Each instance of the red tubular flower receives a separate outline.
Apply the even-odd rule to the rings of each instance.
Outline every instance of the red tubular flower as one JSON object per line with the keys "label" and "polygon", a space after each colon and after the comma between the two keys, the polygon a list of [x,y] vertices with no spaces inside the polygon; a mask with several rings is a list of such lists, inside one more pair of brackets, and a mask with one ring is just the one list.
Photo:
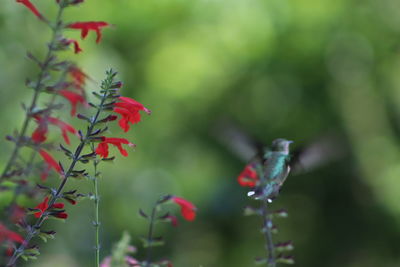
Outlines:
{"label": "red tubular flower", "polygon": [[83,51],[79,45],[78,41],[74,39],[68,39],[66,43],[67,45],[72,44],[74,45],[74,53],[77,54]]}
{"label": "red tubular flower", "polygon": [[144,111],[149,114],[151,114],[151,111],[143,106],[142,104],[130,98],[121,96],[121,97],[117,98],[122,102],[118,102],[114,104],[115,108],[114,107],[113,111],[121,115],[121,119],[119,121],[119,126],[126,132],[128,131],[130,127],[129,123],[134,124],[140,122],[141,118],[139,111],[143,110]]}
{"label": "red tubular flower", "polygon": [[181,207],[181,213],[184,218],[189,221],[193,221],[195,219],[196,215],[196,207],[190,202],[184,199],[179,197],[174,196],[170,198],[173,201]]}
{"label": "red tubular flower", "polygon": [[14,251],[14,249],[12,245],[8,245],[8,247],[6,249],[5,254],[7,257],[11,257],[13,255]]}
{"label": "red tubular flower", "polygon": [[255,187],[259,179],[256,171],[252,165],[250,164],[245,167],[245,168],[240,174],[238,177],[238,183],[241,185],[239,186],[248,187]]}
{"label": "red tubular flower", "polygon": [[64,139],[67,144],[70,144],[70,142],[69,138],[67,134],[69,132],[75,135],[78,135],[76,130],[73,126],[58,119],[54,117],[48,117],[48,119],[49,123],[50,123],[58,127],[59,127],[62,132],[62,135]]}
{"label": "red tubular flower", "polygon": [[[34,212],[34,216],[37,218],[40,218],[44,212],[48,209],[49,205],[48,204],[49,198],[48,196],[43,200],[44,201],[40,203],[34,208],[41,210],[35,213]],[[64,208],[64,204],[62,203],[54,203],[51,208],[62,209]],[[68,216],[65,212],[61,212],[54,215],[55,217],[62,218],[57,216],[61,214],[66,214]],[[61,215],[62,217],[65,215]]]}
{"label": "red tubular flower", "polygon": [[39,153],[47,164],[50,169],[50,167],[52,168],[61,175],[63,175],[61,167],[50,154],[45,151],[46,150],[41,149],[40,148]]}
{"label": "red tubular flower", "polygon": [[98,145],[95,151],[95,153],[104,158],[107,158],[109,154],[108,147],[109,144],[116,146],[119,150],[122,155],[126,157],[128,154],[126,150],[122,147],[122,144],[126,144],[130,146],[135,146],[135,144],[129,142],[127,139],[123,138],[108,138],[103,136],[102,138],[102,142]]}
{"label": "red tubular flower", "polygon": [[48,202],[49,198],[47,197],[43,200],[44,201],[40,203],[34,208],[41,210],[33,214],[36,218],[40,218],[44,212],[48,209]]}
{"label": "red tubular flower", "polygon": [[172,226],[177,227],[178,225],[178,221],[176,217],[177,216],[171,215],[169,215],[166,219],[170,221],[172,225]]}
{"label": "red tubular flower", "polygon": [[10,219],[13,223],[18,223],[21,219],[25,217],[25,209],[22,207],[16,204],[15,204],[10,207],[11,208],[11,212]]}
{"label": "red tubular flower", "polygon": [[47,125],[49,123],[58,127],[59,127],[62,132],[62,135],[64,139],[67,144],[71,144],[69,138],[67,134],[69,132],[77,136],[77,132],[75,128],[69,124],[62,121],[54,117],[42,117],[38,115],[34,116],[39,125],[38,127],[32,135],[32,138],[35,142],[40,143],[46,140],[47,130],[48,132]]}
{"label": "red tubular flower", "polygon": [[84,73],[79,67],[75,66],[71,66],[69,69],[69,73],[71,76],[75,85],[80,89],[82,89],[85,84],[86,78],[88,78],[87,74]]}
{"label": "red tubular flower", "polygon": [[37,120],[38,124],[38,126],[32,134],[32,136],[31,137],[34,142],[39,144],[40,143],[44,142],[47,138],[47,134],[48,130],[47,124],[45,121]]}
{"label": "red tubular flower", "polygon": [[101,33],[101,29],[104,27],[110,26],[111,25],[106,22],[101,21],[97,22],[93,21],[88,21],[90,22],[77,22],[70,24],[67,26],[68,28],[81,30],[81,35],[82,39],[85,39],[88,34],[91,30],[96,32],[97,37],[96,39],[96,43],[99,43],[101,39],[102,35]]}
{"label": "red tubular flower", "polygon": [[57,213],[52,216],[62,219],[67,219],[68,218],[68,214],[64,212],[59,212],[61,213]]}
{"label": "red tubular flower", "polygon": [[24,240],[22,236],[21,236],[17,233],[10,230],[0,223],[0,244],[4,242],[2,241],[11,241],[21,243],[23,243]]}
{"label": "red tubular flower", "polygon": [[43,17],[37,9],[30,1],[31,0],[17,0],[15,1],[24,5],[36,16],[40,19],[42,20],[44,19]]}
{"label": "red tubular flower", "polygon": [[76,112],[77,104],[80,103],[84,105],[87,105],[85,98],[83,96],[71,91],[65,90],[59,90],[58,93],[68,100],[70,102],[71,106],[71,116],[75,116]]}
{"label": "red tubular flower", "polygon": [[40,172],[40,177],[42,181],[46,181],[49,174],[49,172],[51,168],[46,164],[45,165],[44,169],[43,167],[41,174]]}

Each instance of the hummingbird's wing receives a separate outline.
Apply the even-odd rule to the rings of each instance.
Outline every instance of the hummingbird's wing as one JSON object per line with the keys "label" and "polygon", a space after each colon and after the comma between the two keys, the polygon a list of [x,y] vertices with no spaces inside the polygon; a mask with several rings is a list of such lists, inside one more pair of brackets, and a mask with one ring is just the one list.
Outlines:
{"label": "hummingbird's wing", "polygon": [[[289,164],[293,174],[306,173],[343,157],[345,154],[346,149],[342,138],[335,134],[324,134],[313,141],[296,149],[292,150]],[[241,160],[247,163],[257,158],[263,158],[263,155],[266,150],[266,146],[261,142],[253,137],[243,129],[239,127],[231,121],[222,118],[214,129],[214,136],[226,147]],[[296,144],[300,142],[295,142]]]}
{"label": "hummingbird's wing", "polygon": [[218,140],[221,143],[240,159],[246,163],[255,158],[263,154],[263,150],[264,148],[263,144],[232,122],[226,119],[220,119],[217,124],[215,128],[213,129],[214,135]]}
{"label": "hummingbird's wing", "polygon": [[292,172],[294,174],[304,173],[308,172],[332,162],[341,158],[345,155],[345,148],[344,143],[340,137],[332,134],[328,134],[320,137],[305,146],[301,147],[297,149],[293,150],[289,165],[291,166]]}

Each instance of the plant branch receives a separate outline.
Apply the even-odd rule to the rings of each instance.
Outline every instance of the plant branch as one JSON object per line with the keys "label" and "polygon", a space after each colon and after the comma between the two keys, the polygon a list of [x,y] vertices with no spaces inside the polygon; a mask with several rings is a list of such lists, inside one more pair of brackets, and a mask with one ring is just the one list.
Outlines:
{"label": "plant branch", "polygon": [[[92,178],[94,189],[94,215],[95,219],[93,223],[93,224],[95,228],[95,266],[98,267],[100,266],[100,251],[101,245],[100,247],[99,232],[100,228],[99,215],[99,206],[100,198],[98,192],[98,177],[97,166],[99,162],[96,158],[93,162],[94,171],[94,175]],[[91,144],[92,152],[94,153],[95,151],[94,146],[95,145]]]}
{"label": "plant branch", "polygon": [[40,228],[49,215],[49,211],[58,198],[62,198],[62,192],[67,182],[73,171],[76,164],[80,159],[81,154],[83,149],[85,145],[88,141],[91,135],[98,120],[100,114],[107,99],[107,90],[104,90],[100,105],[97,107],[97,111],[94,117],[92,117],[90,124],[87,130],[86,135],[82,138],[80,143],[76,149],[74,153],[72,161],[63,179],[55,193],[53,193],[49,201],[48,207],[41,215],[34,225],[29,228],[28,233],[25,239],[19,247],[15,250],[13,255],[8,262],[7,266],[13,266],[18,258],[22,255],[24,251],[27,247],[32,238],[37,235]]}
{"label": "plant branch", "polygon": [[156,213],[159,202],[157,202],[153,207],[150,219],[149,229],[147,238],[148,246],[146,258],[145,267],[151,266],[151,261],[152,243],[154,226],[155,218]]}
{"label": "plant branch", "polygon": [[34,91],[33,97],[29,107],[26,111],[26,115],[20,131],[16,140],[14,149],[0,177],[0,183],[6,178],[8,174],[18,157],[20,148],[23,146],[23,141],[30,122],[32,118],[32,113],[36,106],[41,90],[42,82],[49,70],[49,65],[54,55],[54,50],[56,42],[62,28],[62,23],[61,19],[63,14],[64,9],[64,5],[59,5],[59,8],[57,16],[54,27],[51,27],[53,33],[51,41],[48,47],[48,51],[43,62],[41,65],[41,70],[38,76],[38,79]]}
{"label": "plant branch", "polygon": [[267,257],[268,261],[267,262],[267,266],[270,267],[276,267],[275,249],[274,246],[272,235],[272,230],[273,224],[271,216],[268,209],[268,204],[269,206],[268,200],[264,200],[262,209],[263,223],[264,236],[266,241]]}

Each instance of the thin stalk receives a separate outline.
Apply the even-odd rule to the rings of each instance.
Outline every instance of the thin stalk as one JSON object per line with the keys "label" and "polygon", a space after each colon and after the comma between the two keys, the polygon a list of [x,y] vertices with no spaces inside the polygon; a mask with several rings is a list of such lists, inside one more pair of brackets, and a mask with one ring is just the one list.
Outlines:
{"label": "thin stalk", "polygon": [[154,224],[155,220],[154,220],[156,212],[158,205],[158,201],[153,208],[152,211],[150,219],[150,222],[148,234],[147,238],[148,246],[146,258],[146,263],[145,267],[146,267],[150,266],[151,262],[152,243],[151,245],[151,243],[153,238],[153,234]]}
{"label": "thin stalk", "polygon": [[263,203],[262,214],[263,218],[263,222],[264,236],[266,241],[267,257],[268,261],[267,262],[267,266],[270,267],[276,267],[276,261],[274,245],[272,235],[272,228],[273,224],[268,208],[268,204],[269,204],[267,200],[264,200]]}
{"label": "thin stalk", "polygon": [[73,159],[67,171],[64,176],[64,178],[60,184],[56,192],[51,197],[48,204],[48,208],[41,214],[41,216],[32,227],[29,228],[28,233],[25,239],[22,243],[14,252],[7,265],[8,266],[14,266],[17,260],[22,254],[28,245],[32,238],[38,234],[40,228],[48,216],[48,211],[53,205],[57,199],[62,197],[61,194],[64,187],[74,169],[76,163],[80,160],[80,156],[85,145],[90,136],[93,132],[93,130],[97,122],[99,116],[103,108],[104,104],[106,100],[107,91],[105,90],[99,106],[95,115],[91,121],[90,125],[86,133],[85,137],[82,138],[80,143],[76,149],[74,153]]}
{"label": "thin stalk", "polygon": [[[98,193],[98,177],[97,166],[99,162],[96,158],[93,162],[94,172],[93,180],[94,192],[94,213],[95,219],[93,223],[93,224],[95,228],[95,266],[98,267],[100,266],[100,251],[101,245],[100,247],[99,232],[100,228],[99,215],[99,207],[100,197]],[[95,151],[94,146],[93,144],[91,145],[93,153]]]}
{"label": "thin stalk", "polygon": [[[33,168],[33,165],[37,154],[40,147],[40,145],[36,145],[31,153],[31,155],[27,163],[26,162],[26,167],[23,173],[28,178]],[[19,195],[21,192],[21,185],[17,185],[19,186],[16,186],[13,193],[13,197],[9,205],[8,206],[8,210],[10,210],[11,212],[11,207],[17,203],[17,199]],[[51,106],[55,103],[56,95],[53,95],[48,105]],[[65,78],[65,76],[66,72],[64,72],[59,80],[60,81]],[[45,115],[49,117],[50,114]]]}
{"label": "thin stalk", "polygon": [[[267,254],[267,267],[276,267],[275,246],[274,248],[272,228],[273,226],[272,217],[269,211],[268,206],[270,204],[267,196],[263,196],[261,200],[262,204],[261,211],[262,209],[263,224],[262,228],[266,242],[265,246]],[[266,186],[269,182],[266,177],[264,172],[264,168],[263,164],[258,164],[256,168],[257,173],[261,181],[262,185]]]}
{"label": "thin stalk", "polygon": [[59,8],[54,28],[52,26],[53,33],[49,48],[42,65],[40,73],[39,72],[37,83],[34,89],[33,97],[29,107],[26,111],[26,115],[20,131],[16,140],[14,149],[0,177],[0,183],[6,178],[8,173],[11,169],[18,157],[20,148],[23,146],[23,140],[25,136],[30,122],[32,118],[32,112],[35,108],[41,91],[42,82],[44,78],[49,70],[49,64],[54,55],[53,53],[55,44],[60,31],[62,28],[62,22],[61,20],[64,9],[64,5],[60,5]]}

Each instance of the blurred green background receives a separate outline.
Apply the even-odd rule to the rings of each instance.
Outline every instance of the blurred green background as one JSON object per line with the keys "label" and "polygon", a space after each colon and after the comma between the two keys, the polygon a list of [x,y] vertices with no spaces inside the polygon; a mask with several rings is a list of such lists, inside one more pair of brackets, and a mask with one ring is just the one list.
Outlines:
{"label": "blurred green background", "polygon": [[[102,165],[103,177],[100,183],[102,256],[106,256],[125,229],[131,234],[141,256],[143,252],[138,237],[146,232],[146,223],[136,214],[140,206],[146,211],[160,195],[170,193],[187,198],[198,206],[198,218],[192,224],[182,221],[177,229],[161,224],[156,231],[166,237],[167,247],[156,249],[155,257],[172,259],[174,266],[234,267],[253,266],[253,257],[265,255],[263,237],[259,232],[260,218],[242,216],[243,207],[250,203],[245,189],[238,186],[236,179],[245,164],[220,143],[213,133],[219,118],[229,118],[267,145],[278,136],[296,141],[294,147],[304,146],[329,133],[338,134],[346,152],[340,159],[304,174],[289,177],[279,198],[273,205],[277,208],[287,207],[290,218],[278,222],[280,232],[274,239],[278,241],[294,240],[297,266],[344,266],[353,267],[400,266],[400,148],[400,2],[396,0],[343,0],[333,1],[311,0],[112,0],[87,1],[83,5],[66,11],[66,21],[104,20],[116,26],[104,29],[102,42],[96,46],[92,33],[81,44],[84,52],[75,56],[72,51],[62,53],[66,57],[76,60],[85,72],[97,82],[104,78],[104,71],[111,67],[117,69],[124,83],[123,94],[141,102],[154,112],[125,135],[118,127],[111,128],[109,136],[127,137],[138,146],[127,158],[118,157],[117,163]],[[10,0],[3,2],[0,11],[0,86],[2,90],[0,101],[0,137],[20,128],[23,116],[19,103],[30,98],[32,92],[24,87],[25,77],[35,77],[38,70],[25,56],[27,49],[39,56],[44,54],[51,33],[23,6]],[[42,254],[38,260],[28,265],[36,267],[93,266],[92,202],[84,201],[66,210],[71,214],[66,223],[51,223],[48,227],[57,231],[57,239],[46,244],[40,242]],[[55,14],[54,1],[33,1],[44,14]],[[91,191],[91,184],[86,181],[70,182],[68,188],[78,188],[83,192]],[[3,140],[0,161],[4,164],[12,148],[11,144]],[[67,35],[72,38],[79,38],[79,32],[70,30]],[[96,89],[96,83],[88,82],[87,91]],[[60,137],[54,134],[53,141]]]}

